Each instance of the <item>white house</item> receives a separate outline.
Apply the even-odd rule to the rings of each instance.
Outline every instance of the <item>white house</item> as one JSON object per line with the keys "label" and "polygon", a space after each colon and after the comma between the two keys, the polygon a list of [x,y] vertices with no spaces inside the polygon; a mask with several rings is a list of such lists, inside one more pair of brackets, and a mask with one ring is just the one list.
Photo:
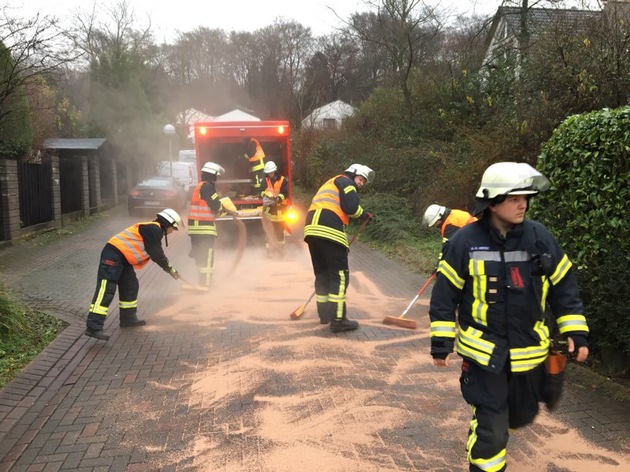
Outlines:
{"label": "white house", "polygon": [[190,108],[181,113],[178,117],[178,121],[182,126],[186,126],[189,131],[187,137],[194,143],[194,127],[195,123],[200,122],[223,121],[259,121],[261,119],[238,109],[235,109],[224,114],[216,116],[208,115],[200,111],[193,108]]}
{"label": "white house", "polygon": [[341,125],[343,120],[353,114],[355,110],[354,107],[340,100],[337,100],[316,109],[302,121],[302,127],[308,127],[320,129],[338,129]]}

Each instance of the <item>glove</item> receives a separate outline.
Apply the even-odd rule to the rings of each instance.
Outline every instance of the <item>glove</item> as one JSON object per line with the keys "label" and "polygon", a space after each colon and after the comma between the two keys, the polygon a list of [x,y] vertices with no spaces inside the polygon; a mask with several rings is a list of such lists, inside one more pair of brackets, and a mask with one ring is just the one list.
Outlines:
{"label": "glove", "polygon": [[180,278],[180,274],[179,273],[176,269],[171,267],[169,271],[169,276],[170,274],[172,278],[176,280]]}
{"label": "glove", "polygon": [[375,219],[375,215],[374,214],[370,212],[366,212],[365,215],[364,219],[369,221],[368,222],[374,221],[373,220]]}

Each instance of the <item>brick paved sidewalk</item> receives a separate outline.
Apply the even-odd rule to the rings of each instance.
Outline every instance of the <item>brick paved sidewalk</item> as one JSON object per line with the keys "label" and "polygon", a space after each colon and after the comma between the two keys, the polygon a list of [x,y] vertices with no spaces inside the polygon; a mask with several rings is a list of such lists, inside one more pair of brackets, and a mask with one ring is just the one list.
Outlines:
{"label": "brick paved sidewalk", "polygon": [[[428,354],[428,323],[424,299],[409,314],[419,325],[417,332],[383,326],[382,317],[401,313],[423,280],[359,243],[352,247],[349,316],[361,322],[359,331],[334,335],[319,324],[312,305],[298,322],[287,317],[312,291],[312,274],[304,246],[297,240],[283,260],[269,261],[261,247],[248,247],[241,265],[230,279],[221,280],[234,255],[229,251],[217,252],[216,277],[211,293],[188,293],[153,264],[140,273],[140,315],[149,321],[147,327],[120,330],[113,305],[105,327],[113,336],[107,344],[83,336],[84,317],[94,289],[98,256],[106,238],[133,222],[117,210],[108,218],[100,218],[83,233],[69,235],[43,248],[34,243],[0,251],[0,268],[5,282],[38,309],[59,316],[71,324],[45,352],[0,393],[0,471],[80,470],[85,471],[195,470],[256,471],[467,471],[464,447],[470,414],[458,391],[458,362],[443,370],[433,369]],[[581,471],[629,470],[630,464],[630,413],[627,408],[570,381],[562,405],[553,416],[543,411],[536,424],[513,435],[507,448],[511,470]],[[181,234],[169,239],[168,256],[184,275],[193,277],[186,236]]]}

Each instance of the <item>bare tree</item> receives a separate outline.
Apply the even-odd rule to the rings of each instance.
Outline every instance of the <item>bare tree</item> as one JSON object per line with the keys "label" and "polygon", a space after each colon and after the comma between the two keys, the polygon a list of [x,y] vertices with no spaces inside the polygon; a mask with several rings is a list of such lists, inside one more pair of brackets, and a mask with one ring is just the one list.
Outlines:
{"label": "bare tree", "polygon": [[356,14],[350,24],[352,31],[362,40],[376,43],[387,51],[389,61],[395,84],[399,86],[403,93],[408,112],[412,112],[411,92],[409,82],[413,68],[419,66],[431,53],[431,45],[444,25],[438,9],[429,5],[422,0],[383,0],[375,1],[369,0],[365,2],[375,10],[374,21],[369,27],[357,20]]}
{"label": "bare tree", "polygon": [[63,66],[76,58],[76,54],[72,53],[65,43],[62,32],[56,19],[46,16],[37,15],[33,18],[24,19],[14,16],[10,8],[6,5],[0,8],[0,43],[7,47],[0,53],[9,55],[0,59],[5,66],[0,77],[0,124],[8,119],[11,114],[18,112],[27,112],[31,110],[18,110],[14,107],[17,101],[11,99],[17,90],[21,90],[34,78],[57,73]]}

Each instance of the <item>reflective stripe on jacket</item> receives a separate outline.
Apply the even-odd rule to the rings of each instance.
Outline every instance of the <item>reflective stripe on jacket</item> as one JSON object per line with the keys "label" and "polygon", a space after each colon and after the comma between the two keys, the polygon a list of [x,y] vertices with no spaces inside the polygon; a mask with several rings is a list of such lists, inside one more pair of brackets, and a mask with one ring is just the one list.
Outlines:
{"label": "reflective stripe on jacket", "polygon": [[[560,333],[587,335],[588,329],[571,263],[551,234],[542,224],[529,220],[509,231],[505,239],[501,239],[489,226],[486,221],[482,220],[459,229],[449,241],[449,247],[439,264],[438,275],[432,294],[430,306],[432,354],[443,354],[452,351],[454,343],[459,355],[476,363],[489,371],[497,372],[506,368],[514,372],[524,372],[533,369],[547,358],[550,342],[550,334],[545,322],[545,312],[548,306],[556,320]],[[549,270],[543,271],[536,248],[539,244],[545,247],[551,262]],[[531,234],[536,234],[536,241],[532,240]]]}
{"label": "reflective stripe on jacket", "polygon": [[123,255],[127,261],[137,269],[144,267],[149,262],[150,257],[145,248],[144,240],[140,234],[139,229],[140,225],[148,225],[152,224],[160,227],[159,222],[145,222],[138,223],[127,228],[121,232],[111,237],[107,242],[117,248]]}
{"label": "reflective stripe on jacket", "polygon": [[[204,185],[211,185],[204,181],[200,181],[194,189],[191,201],[191,205],[188,214],[188,234],[203,234],[216,236],[217,234],[215,223],[215,215],[206,201],[201,196],[201,190]],[[213,198],[218,198],[218,194],[214,193]]]}
{"label": "reflective stripe on jacket", "polygon": [[266,186],[265,192],[270,193],[275,197],[280,197],[281,202],[272,204],[265,207],[265,211],[270,220],[275,223],[279,223],[284,221],[284,215],[286,207],[286,197],[282,192],[282,187],[285,181],[284,176],[280,176],[273,184],[270,178],[266,176]]}
{"label": "reflective stripe on jacket", "polygon": [[365,212],[359,202],[356,185],[350,177],[343,173],[330,179],[322,185],[314,197],[307,213],[304,231],[304,237],[316,237],[330,240],[345,247],[349,246],[348,240],[345,229],[351,218],[357,219],[363,217]]}
{"label": "reflective stripe on jacket", "polygon": [[250,165],[250,172],[255,173],[264,169],[264,161],[265,155],[261,145],[255,138],[251,138],[249,142],[255,142],[256,150],[254,155],[250,157],[245,153],[245,156],[251,164]]}

